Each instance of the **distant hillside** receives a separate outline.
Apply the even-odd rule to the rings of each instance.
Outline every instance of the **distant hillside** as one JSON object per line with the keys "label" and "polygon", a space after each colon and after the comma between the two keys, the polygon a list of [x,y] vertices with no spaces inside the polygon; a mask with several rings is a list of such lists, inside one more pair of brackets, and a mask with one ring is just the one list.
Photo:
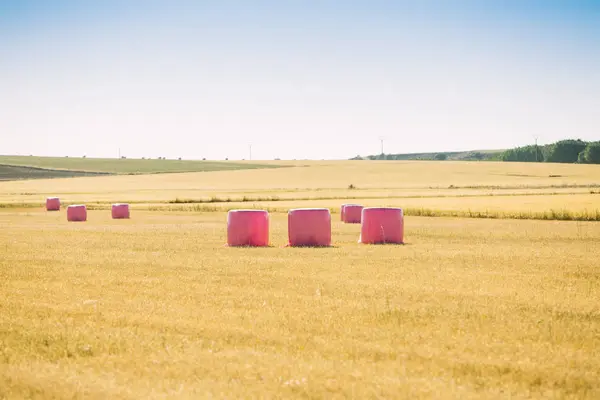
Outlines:
{"label": "distant hillside", "polygon": [[[5,177],[12,177],[16,179],[29,179],[47,176],[76,176],[104,174],[142,174],[210,171],[267,168],[277,168],[282,166],[273,164],[269,165],[247,162],[211,161],[189,160],[143,159],[116,159],[56,157],[10,156],[0,156],[0,163],[3,167]],[[28,167],[22,170],[14,167]]]}
{"label": "distant hillside", "polygon": [[64,170],[56,170],[30,167],[3,165],[0,164],[0,181],[24,180],[27,179],[40,179],[63,178],[88,176],[109,175],[106,173],[88,172]]}
{"label": "distant hillside", "polygon": [[456,160],[464,161],[493,160],[500,160],[505,150],[471,150],[473,151],[451,152],[427,153],[414,153],[370,155],[365,157],[357,156],[350,160]]}

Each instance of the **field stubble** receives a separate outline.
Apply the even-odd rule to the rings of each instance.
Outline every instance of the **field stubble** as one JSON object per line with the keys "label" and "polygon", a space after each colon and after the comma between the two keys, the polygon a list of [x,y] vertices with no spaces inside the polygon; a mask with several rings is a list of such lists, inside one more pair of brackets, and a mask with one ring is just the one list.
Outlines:
{"label": "field stubble", "polygon": [[88,223],[66,223],[63,214],[17,209],[0,211],[0,298],[0,398],[75,398],[244,397],[362,398],[393,397],[428,398],[535,397],[598,398],[600,375],[600,274],[598,267],[600,227],[597,223],[469,220],[449,218],[408,218],[405,246],[366,246],[358,244],[358,227],[333,221],[334,247],[326,249],[285,248],[287,224],[283,215],[272,215],[272,248],[225,248],[225,213],[165,213],[137,211],[129,221],[113,221],[105,211],[91,211]]}
{"label": "field stubble", "polygon": [[128,202],[140,209],[164,211],[221,211],[237,207],[256,208],[284,211],[292,207],[315,206],[328,207],[337,212],[341,203],[354,202],[366,205],[403,207],[409,215],[580,220],[599,220],[600,167],[591,165],[443,162],[378,162],[348,161],[344,162],[281,162],[286,168],[225,171],[198,173],[134,176],[117,176],[0,183],[0,208],[39,207],[47,196],[60,196],[64,204],[85,203],[95,208],[109,207],[111,202]]}

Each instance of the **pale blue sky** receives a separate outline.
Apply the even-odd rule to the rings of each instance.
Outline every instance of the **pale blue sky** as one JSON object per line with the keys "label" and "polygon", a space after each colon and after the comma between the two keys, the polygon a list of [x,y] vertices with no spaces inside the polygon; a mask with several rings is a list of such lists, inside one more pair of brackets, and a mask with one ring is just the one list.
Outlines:
{"label": "pale blue sky", "polygon": [[541,144],[569,137],[600,141],[600,1],[385,1],[381,0],[197,1],[60,1],[0,0],[0,154],[114,157],[120,152],[129,157],[248,158],[248,144],[253,143],[253,159],[341,159],[380,152],[379,136],[385,137],[385,153],[503,148],[531,143],[537,135]]}

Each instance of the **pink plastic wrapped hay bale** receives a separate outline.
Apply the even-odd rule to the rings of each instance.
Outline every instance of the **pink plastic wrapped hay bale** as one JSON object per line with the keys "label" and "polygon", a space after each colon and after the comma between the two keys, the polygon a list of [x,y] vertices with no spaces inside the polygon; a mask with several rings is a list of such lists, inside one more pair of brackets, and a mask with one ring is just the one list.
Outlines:
{"label": "pink plastic wrapped hay bale", "polygon": [[59,211],[60,209],[60,199],[56,197],[50,197],[46,199],[46,207],[47,211]]}
{"label": "pink plastic wrapped hay bale", "polygon": [[129,204],[125,204],[119,203],[118,204],[114,204],[113,203],[111,212],[112,214],[112,218],[115,219],[126,219],[130,218],[130,215]]}
{"label": "pink plastic wrapped hay bale", "polygon": [[85,205],[71,205],[67,207],[67,220],[70,221],[86,221],[87,219],[87,210]]}
{"label": "pink plastic wrapped hay bale", "polygon": [[260,247],[269,245],[269,216],[267,211],[261,210],[232,210],[228,212],[227,223],[227,240],[229,246],[247,246]]}
{"label": "pink plastic wrapped hay bale", "polygon": [[342,221],[346,223],[361,223],[361,219],[363,206],[355,204],[346,204],[342,206]]}
{"label": "pink plastic wrapped hay bale", "polygon": [[325,208],[304,208],[302,209],[293,209],[288,212],[288,237],[290,246],[331,246],[331,214],[329,209]]}
{"label": "pink plastic wrapped hay bale", "polygon": [[399,208],[385,208],[367,207],[362,209],[362,219],[361,232],[359,242],[367,244],[383,244],[387,243],[396,244],[403,244],[404,228],[404,223],[403,210]]}

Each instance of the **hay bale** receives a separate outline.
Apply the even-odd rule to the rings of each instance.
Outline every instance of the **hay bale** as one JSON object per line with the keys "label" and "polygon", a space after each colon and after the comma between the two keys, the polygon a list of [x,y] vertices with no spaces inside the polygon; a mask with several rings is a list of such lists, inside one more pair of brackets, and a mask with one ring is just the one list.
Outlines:
{"label": "hay bale", "polygon": [[60,199],[57,197],[50,197],[46,199],[46,210],[49,211],[59,211],[61,206]]}
{"label": "hay bale", "polygon": [[302,209],[293,209],[288,212],[288,237],[290,246],[311,246],[318,247],[331,245],[331,214],[329,209],[325,208],[304,208]]}
{"label": "hay bale", "polygon": [[87,220],[87,210],[85,205],[71,205],[67,207],[67,220],[72,222],[85,221]]}
{"label": "hay bale", "polygon": [[356,204],[346,204],[342,206],[342,221],[346,223],[361,223],[361,219],[363,206]]}
{"label": "hay bale", "polygon": [[387,208],[370,207],[362,209],[362,222],[359,243],[372,244],[404,244],[404,221],[403,210],[399,208]]}
{"label": "hay bale", "polygon": [[123,203],[112,204],[111,214],[113,219],[126,219],[130,218],[130,213],[129,204]]}
{"label": "hay bale", "polygon": [[227,223],[227,242],[228,246],[247,246],[260,247],[269,245],[269,215],[267,211],[261,210],[232,210],[228,212]]}

